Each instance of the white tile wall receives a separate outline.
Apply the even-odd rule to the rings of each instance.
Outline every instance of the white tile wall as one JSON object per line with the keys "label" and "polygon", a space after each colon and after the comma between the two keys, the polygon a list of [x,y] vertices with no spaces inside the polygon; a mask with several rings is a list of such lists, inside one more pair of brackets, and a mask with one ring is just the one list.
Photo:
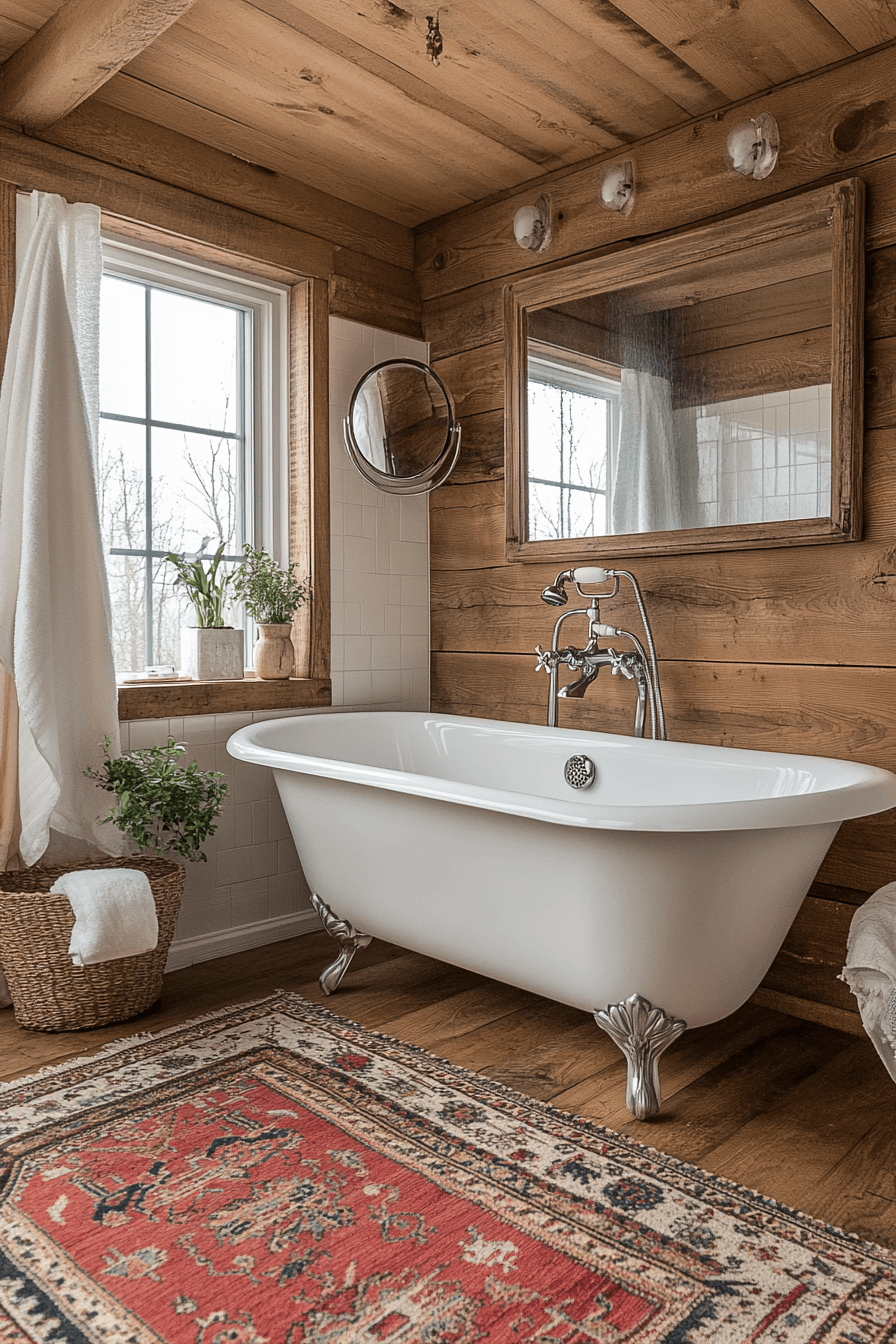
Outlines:
{"label": "white tile wall", "polygon": [[[406,357],[426,361],[429,351],[423,343],[338,319],[330,319],[330,412],[332,632],[333,708],[427,709],[429,705],[429,561],[427,496],[406,498],[380,493],[357,473],[344,446],[341,426],[355,382],[370,366],[390,358]],[[123,751],[166,741],[170,735],[187,746],[187,758],[226,774],[230,790],[217,830],[205,847],[209,862],[189,864],[185,894],[169,968],[274,941],[320,925],[308,906],[309,893],[270,770],[234,761],[225,750],[230,734],[254,720],[279,716],[275,711],[136,721],[121,724]]]}
{"label": "white tile wall", "polygon": [[334,705],[364,704],[383,709],[427,709],[429,705],[429,579],[428,504],[426,496],[400,497],[383,493],[363,479],[350,460],[344,444],[342,425],[355,384],[371,366],[395,357],[427,361],[429,348],[422,342],[337,318],[330,318],[330,421],[332,618],[333,622],[332,667]]}
{"label": "white tile wall", "polygon": [[705,526],[828,516],[830,512],[831,464],[831,387],[830,383],[698,407],[697,424],[699,470],[698,483],[698,523]]}
{"label": "white tile wall", "polygon": [[231,714],[137,721],[121,724],[123,751],[167,741],[169,735],[187,747],[186,760],[196,760],[202,769],[217,769],[226,775],[229,789],[215,833],[204,845],[208,862],[188,863],[185,893],[169,968],[289,936],[316,925],[309,909],[309,893],[270,770],[233,760],[226,752],[226,741],[235,730],[269,714]]}

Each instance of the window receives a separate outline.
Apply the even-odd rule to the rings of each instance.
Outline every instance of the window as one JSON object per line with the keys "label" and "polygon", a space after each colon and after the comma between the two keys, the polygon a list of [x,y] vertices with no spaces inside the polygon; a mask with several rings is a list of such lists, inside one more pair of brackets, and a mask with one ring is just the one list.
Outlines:
{"label": "window", "polygon": [[539,344],[534,354],[531,340],[528,364],[528,539],[537,540],[603,535],[612,529],[608,526],[611,470],[619,434],[620,372],[602,362]]}
{"label": "window", "polygon": [[99,477],[100,514],[106,547],[117,671],[142,673],[146,666],[180,665],[180,625],[194,623],[192,607],[174,581],[176,574],[164,558],[170,550],[211,556],[223,541],[225,558],[241,559],[244,542],[265,546],[283,564],[288,536],[285,434],[287,287],[200,264],[164,250],[106,239],[101,311]]}

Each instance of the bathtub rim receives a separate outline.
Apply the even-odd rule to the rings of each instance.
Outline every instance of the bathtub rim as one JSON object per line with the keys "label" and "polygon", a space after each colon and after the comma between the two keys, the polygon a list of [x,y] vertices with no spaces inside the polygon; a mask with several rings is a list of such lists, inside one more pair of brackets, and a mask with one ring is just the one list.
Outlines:
{"label": "bathtub rim", "polygon": [[393,769],[279,749],[261,740],[272,735],[280,724],[327,719],[380,720],[394,715],[385,711],[348,711],[324,715],[294,715],[265,719],[239,729],[227,741],[227,751],[236,759],[278,770],[328,778],[400,793],[408,793],[465,806],[522,816],[552,824],[593,829],[662,832],[686,832],[772,829],[830,823],[876,814],[896,805],[896,775],[881,768],[835,758],[688,743],[665,743],[575,729],[548,729],[541,726],[429,712],[395,711],[395,717],[441,723],[454,723],[501,732],[523,731],[526,736],[568,737],[571,755],[576,750],[598,749],[603,742],[617,751],[622,743],[648,755],[673,747],[696,759],[730,753],[753,765],[769,757],[810,770],[819,760],[834,762],[855,779],[835,788],[778,797],[711,802],[675,802],[639,807],[555,799]]}

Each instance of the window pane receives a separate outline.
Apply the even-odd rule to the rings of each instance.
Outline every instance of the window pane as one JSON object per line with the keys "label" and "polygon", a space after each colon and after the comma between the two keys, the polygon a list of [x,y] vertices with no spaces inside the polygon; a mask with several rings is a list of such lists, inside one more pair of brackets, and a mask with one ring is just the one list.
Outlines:
{"label": "window pane", "polygon": [[598,535],[605,535],[607,528],[607,502],[606,497],[612,412],[609,396],[532,379],[529,383],[528,469],[529,483],[529,536],[532,540]]}
{"label": "window pane", "polygon": [[605,495],[582,490],[570,490],[568,507],[569,537],[602,536],[608,533]]}
{"label": "window pane", "polygon": [[100,405],[103,412],[141,417],[145,416],[145,287],[139,284],[105,274],[101,288],[100,336]]}
{"label": "window pane", "polygon": [[607,534],[607,507],[605,494],[582,490],[529,482],[529,503],[528,534],[531,540],[553,539]]}
{"label": "window pane", "polygon": [[528,430],[528,473],[530,477],[559,481],[561,476],[560,436],[558,430],[560,415],[560,390],[545,383],[529,382]]}
{"label": "window pane", "polygon": [[99,510],[105,545],[110,548],[144,549],[146,544],[145,431],[143,426],[103,419],[100,423],[98,472]]}
{"label": "window pane", "polygon": [[223,540],[228,553],[235,554],[242,550],[242,487],[238,440],[159,429],[152,431],[153,515],[153,549],[195,552],[201,550],[214,551]]}
{"label": "window pane", "polygon": [[531,540],[555,539],[566,535],[562,528],[561,509],[561,491],[559,487],[539,484],[529,483],[529,504],[528,535]]}
{"label": "window pane", "polygon": [[608,402],[603,398],[566,393],[567,449],[567,465],[565,479],[572,483],[584,485],[594,488],[605,488],[608,434]]}
{"label": "window pane", "polygon": [[146,664],[145,631],[145,560],[141,557],[107,556],[107,571],[111,602],[115,669],[120,672],[143,672]]}
{"label": "window pane", "polygon": [[240,417],[238,367],[240,356],[240,331],[243,315],[241,310],[154,288],[151,297],[152,350],[152,419],[204,429],[237,432]]}
{"label": "window pane", "polygon": [[529,382],[528,473],[531,478],[584,485],[590,488],[606,489],[610,420],[610,405],[607,398],[574,391],[541,382]]}
{"label": "window pane", "polygon": [[162,558],[154,558],[153,563],[153,583],[152,587],[154,663],[180,666],[181,658],[180,626],[191,626],[196,624],[195,610],[182,586],[174,586],[177,575],[173,567]]}

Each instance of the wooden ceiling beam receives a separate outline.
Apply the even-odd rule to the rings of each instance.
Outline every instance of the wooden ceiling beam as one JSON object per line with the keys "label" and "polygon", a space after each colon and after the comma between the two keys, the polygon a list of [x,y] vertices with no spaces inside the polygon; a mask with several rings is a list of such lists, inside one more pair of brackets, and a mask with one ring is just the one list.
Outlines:
{"label": "wooden ceiling beam", "polygon": [[196,0],[66,0],[58,11],[0,67],[0,117],[30,130],[46,129],[75,108],[157,38],[194,4]]}

